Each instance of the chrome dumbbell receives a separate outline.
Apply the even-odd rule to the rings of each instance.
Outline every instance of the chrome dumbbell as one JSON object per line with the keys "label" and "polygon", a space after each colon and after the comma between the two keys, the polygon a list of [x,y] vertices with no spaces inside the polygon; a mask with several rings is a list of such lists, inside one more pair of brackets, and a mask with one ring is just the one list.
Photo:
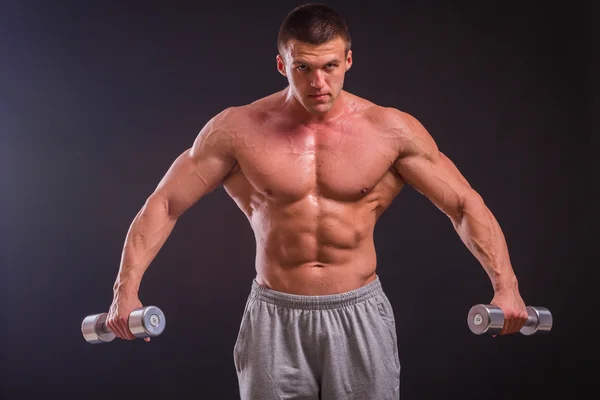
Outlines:
{"label": "chrome dumbbell", "polygon": [[[491,305],[479,304],[472,307],[468,314],[468,325],[470,330],[474,333],[479,335],[486,334],[496,334],[500,332],[504,324],[504,316],[501,308]],[[525,324],[520,331],[523,335],[531,335],[535,333],[546,333],[550,331],[552,327],[553,321],[552,315],[548,309],[543,307],[537,307],[527,306],[528,318]]]}
{"label": "chrome dumbbell", "polygon": [[[134,336],[141,338],[158,336],[164,331],[166,322],[164,314],[160,309],[154,306],[146,306],[132,311],[129,316],[128,323],[130,329]],[[103,313],[86,316],[82,322],[81,329],[83,336],[87,342],[94,344],[111,342],[116,336],[106,324],[108,313]]]}

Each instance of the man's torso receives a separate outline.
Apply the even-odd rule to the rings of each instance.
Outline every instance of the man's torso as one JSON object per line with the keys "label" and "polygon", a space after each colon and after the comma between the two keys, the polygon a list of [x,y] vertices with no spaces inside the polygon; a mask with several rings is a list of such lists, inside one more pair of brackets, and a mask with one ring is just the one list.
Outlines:
{"label": "man's torso", "polygon": [[385,109],[347,93],[352,101],[348,111],[334,121],[324,124],[292,124],[281,116],[276,94],[235,110],[230,132],[237,164],[224,181],[224,187],[247,217],[254,232],[257,246],[256,265],[258,283],[276,290],[294,294],[317,295],[339,293],[351,290],[370,282],[375,278],[376,260],[373,233],[376,221],[402,189],[404,182],[392,166],[398,155],[398,136],[381,128],[378,117]]}

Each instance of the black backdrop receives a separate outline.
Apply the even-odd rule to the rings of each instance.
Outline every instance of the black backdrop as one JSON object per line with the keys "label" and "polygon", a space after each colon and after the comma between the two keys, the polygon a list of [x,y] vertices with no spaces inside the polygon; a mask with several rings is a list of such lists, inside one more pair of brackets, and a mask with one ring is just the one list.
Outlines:
{"label": "black backdrop", "polygon": [[[212,192],[186,213],[144,277],[140,293],[142,303],[158,305],[168,317],[165,333],[148,344],[140,340],[90,346],[80,335],[80,322],[86,315],[108,310],[125,234],[132,219],[176,156],[190,145],[205,121],[227,106],[243,104],[283,88],[287,82],[275,70],[275,38],[280,21],[298,2],[279,1],[269,6],[250,2],[206,4],[187,2],[15,2],[4,3],[0,15],[0,115],[2,174],[1,379],[3,398],[65,397],[238,399],[232,349],[253,274],[254,238],[245,218],[221,188]],[[562,392],[575,399],[589,379],[593,349],[583,295],[594,266],[585,263],[591,244],[591,113],[589,13],[575,2],[550,6],[537,2],[503,2],[484,5],[407,1],[393,3],[329,1],[347,20],[353,36],[354,65],[347,75],[346,89],[380,104],[396,107],[417,116],[488,204],[503,228],[526,303],[549,307],[555,318],[553,332],[544,336],[477,337],[468,330],[465,317],[472,304],[490,301],[493,294],[486,274],[459,239],[446,216],[408,186],[381,219],[375,231],[379,262],[378,271],[396,313],[401,365],[401,398],[535,399]]]}

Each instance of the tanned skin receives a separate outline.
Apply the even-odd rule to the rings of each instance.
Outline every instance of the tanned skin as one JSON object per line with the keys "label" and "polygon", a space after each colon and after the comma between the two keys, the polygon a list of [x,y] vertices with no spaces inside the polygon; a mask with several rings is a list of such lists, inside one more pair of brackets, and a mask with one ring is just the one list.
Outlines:
{"label": "tanned skin", "polygon": [[134,339],[127,325],[128,315],[135,308],[142,306],[138,293],[143,274],[171,233],[178,219],[203,196],[222,185],[246,216],[254,232],[256,243],[256,279],[259,284],[281,292],[313,296],[341,293],[361,287],[375,279],[377,266],[373,232],[376,222],[407,183],[425,196],[448,217],[465,245],[481,264],[490,279],[494,292],[491,303],[502,308],[506,320],[501,335],[520,331],[527,318],[527,313],[510,260],[506,242],[499,224],[478,193],[472,188],[453,163],[438,148],[431,135],[415,117],[396,109],[380,106],[343,90],[345,75],[352,65],[352,52],[340,38],[315,46],[292,39],[276,58],[278,71],[289,80],[284,90],[243,106],[227,108],[213,117],[200,131],[192,146],[178,157],[133,220],[125,240],[121,263],[113,289],[114,295],[107,323],[120,339]]}

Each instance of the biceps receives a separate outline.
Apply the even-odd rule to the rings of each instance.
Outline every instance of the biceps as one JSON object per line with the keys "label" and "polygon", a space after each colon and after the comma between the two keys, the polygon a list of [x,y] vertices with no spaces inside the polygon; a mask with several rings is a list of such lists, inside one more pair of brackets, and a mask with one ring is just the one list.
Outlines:
{"label": "biceps", "polygon": [[214,153],[193,157],[192,152],[189,148],[179,156],[173,163],[159,184],[154,195],[162,198],[168,206],[169,217],[177,218],[202,197],[219,186],[236,163],[233,159]]}
{"label": "biceps", "polygon": [[395,166],[406,182],[429,199],[433,203],[443,212],[452,218],[459,218],[465,200],[471,192],[472,189],[467,181],[459,171],[451,160],[439,151],[435,158],[427,158],[421,155],[417,155],[398,160]]}

